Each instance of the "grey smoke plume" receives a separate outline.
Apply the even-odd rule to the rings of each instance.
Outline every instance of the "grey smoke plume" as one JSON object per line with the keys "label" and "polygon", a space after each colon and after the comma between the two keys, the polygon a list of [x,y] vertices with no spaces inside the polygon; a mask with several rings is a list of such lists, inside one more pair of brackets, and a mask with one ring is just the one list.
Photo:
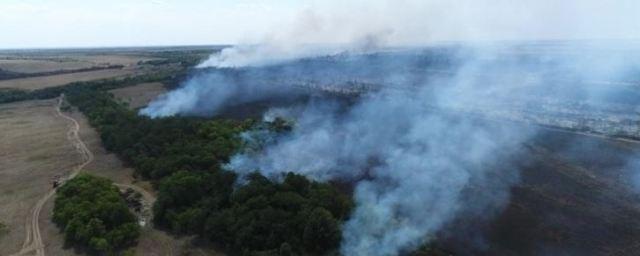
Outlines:
{"label": "grey smoke plume", "polygon": [[[324,12],[308,15],[301,28],[296,27],[256,45],[233,47],[211,57],[201,67],[217,67],[197,73],[179,89],[160,97],[140,112],[153,117],[181,114],[214,114],[241,104],[265,100],[302,97],[306,100],[294,107],[272,108],[264,117],[271,118],[275,115],[295,120],[295,126],[291,134],[270,138],[262,151],[245,153],[234,156],[227,167],[241,174],[257,171],[275,179],[285,172],[293,171],[321,181],[339,179],[354,182],[356,209],[344,227],[341,251],[343,255],[397,255],[411,250],[435,236],[442,227],[464,214],[490,214],[499,211],[508,201],[510,187],[518,181],[518,170],[510,164],[518,160],[523,143],[536,132],[534,128],[524,128],[524,122],[575,129],[584,125],[598,132],[605,117],[630,118],[623,113],[633,113],[640,94],[628,88],[638,85],[631,74],[637,74],[638,52],[606,41],[597,46],[582,43],[534,42],[523,44],[491,43],[478,44],[478,40],[494,39],[613,38],[639,36],[633,25],[617,28],[613,21],[632,21],[638,6],[629,0],[602,7],[595,1],[526,1],[525,2],[497,1],[411,1],[377,2],[358,12],[345,8],[353,19]],[[423,45],[445,40],[472,40],[477,47],[443,47],[396,50],[395,45]],[[355,103],[318,97],[314,91],[359,95]],[[271,135],[263,132],[244,134],[247,139]],[[589,22],[596,10],[601,13],[595,21]],[[324,40],[334,32],[338,41]],[[575,121],[584,115],[588,121]],[[381,11],[390,15],[378,18]]]}
{"label": "grey smoke plume", "polygon": [[[416,91],[384,92],[369,95],[345,114],[341,114],[331,104],[323,103],[311,104],[300,115],[293,133],[257,154],[238,155],[232,159],[228,167],[242,173],[258,170],[271,177],[279,177],[279,173],[294,171],[319,180],[339,179],[357,181],[354,194],[357,207],[344,229],[344,238],[341,251],[343,255],[395,255],[404,250],[410,250],[418,246],[455,217],[462,208],[475,207],[485,210],[490,206],[499,208],[507,202],[509,186],[518,179],[518,170],[509,170],[500,174],[507,179],[489,181],[490,166],[499,160],[508,165],[508,156],[519,149],[519,144],[531,133],[509,126],[494,127],[479,121],[434,112],[426,92]],[[473,201],[463,197],[463,191],[473,184],[481,184],[497,190],[492,195]]]}

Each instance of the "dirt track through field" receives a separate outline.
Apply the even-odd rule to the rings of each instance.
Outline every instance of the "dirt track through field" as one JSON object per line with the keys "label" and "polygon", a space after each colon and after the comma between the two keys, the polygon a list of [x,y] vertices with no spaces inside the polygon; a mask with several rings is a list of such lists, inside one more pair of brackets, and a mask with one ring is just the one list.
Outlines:
{"label": "dirt track through field", "polygon": [[[36,204],[32,211],[29,219],[26,223],[26,236],[21,251],[13,255],[15,256],[22,255],[35,251],[35,255],[40,256],[44,256],[44,246],[41,235],[39,225],[39,219],[40,213],[44,205],[55,193],[55,189],[51,189],[48,193],[43,196]],[[67,180],[75,177],[84,167],[92,162],[94,158],[93,154],[79,137],[80,125],[75,119],[62,113],[61,106],[64,100],[64,95],[61,95],[56,106],[56,111],[57,115],[70,121],[72,125],[67,133],[68,140],[73,143],[74,146],[82,156],[84,161],[79,166],[74,167]]]}
{"label": "dirt track through field", "polygon": [[[45,204],[55,193],[56,189],[52,189],[37,202],[25,224],[26,235],[21,250],[11,256],[16,256],[28,254],[35,251],[35,256],[45,256],[44,247],[39,226],[39,217],[42,209]],[[62,103],[64,102],[64,94],[58,98],[58,103],[56,106],[56,111],[57,115],[71,122],[72,125],[67,133],[67,139],[73,144],[76,149],[82,156],[83,162],[77,166],[73,168],[69,176],[62,181],[62,183],[75,177],[89,164],[93,161],[95,157],[93,153],[79,136],[80,126],[79,122],[74,118],[64,114],[61,110]],[[146,204],[151,205],[155,201],[155,197],[144,189],[134,185],[116,183],[114,185],[122,189],[130,188],[142,194]]]}

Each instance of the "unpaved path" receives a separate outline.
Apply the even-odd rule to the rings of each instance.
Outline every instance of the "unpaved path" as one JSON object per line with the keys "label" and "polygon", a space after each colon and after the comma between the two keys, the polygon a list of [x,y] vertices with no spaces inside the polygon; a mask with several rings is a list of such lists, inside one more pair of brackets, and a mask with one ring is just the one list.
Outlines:
{"label": "unpaved path", "polygon": [[[30,218],[26,223],[26,236],[21,251],[13,255],[15,256],[22,255],[35,251],[35,255],[40,256],[45,256],[44,247],[41,236],[39,225],[39,216],[44,205],[55,193],[55,189],[50,189],[36,204],[31,213]],[[73,179],[84,167],[92,162],[94,158],[93,154],[79,137],[80,125],[75,119],[62,113],[61,106],[64,100],[64,95],[61,95],[58,99],[58,103],[56,106],[56,111],[57,115],[70,121],[72,125],[67,133],[67,138],[74,146],[78,152],[82,155],[83,163],[73,168],[67,179]]]}
{"label": "unpaved path", "polygon": [[[25,224],[26,235],[21,250],[11,256],[16,256],[35,253],[36,256],[44,256],[45,253],[39,226],[39,216],[44,205],[55,193],[55,189],[51,189],[38,201],[31,212],[29,218]],[[71,174],[64,180],[70,180],[79,174],[81,170],[94,160],[94,155],[84,142],[79,136],[80,126],[79,122],[75,119],[65,114],[61,111],[61,106],[64,100],[64,94],[58,98],[58,103],[56,106],[56,111],[57,115],[71,122],[71,126],[67,134],[68,139],[82,156],[83,162],[72,169]],[[130,188],[142,194],[145,204],[151,205],[155,200],[155,196],[143,189],[134,185],[124,184],[113,184],[120,188]]]}

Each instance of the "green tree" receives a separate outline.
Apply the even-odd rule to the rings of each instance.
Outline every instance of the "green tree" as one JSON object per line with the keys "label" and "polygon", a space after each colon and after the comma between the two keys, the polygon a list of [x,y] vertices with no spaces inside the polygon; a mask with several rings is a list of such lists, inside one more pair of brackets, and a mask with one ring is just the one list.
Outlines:
{"label": "green tree", "polygon": [[341,239],[341,234],[338,222],[333,217],[330,212],[322,208],[316,208],[310,214],[306,225],[304,229],[303,238],[305,247],[309,252],[323,253],[338,246]]}
{"label": "green tree", "polygon": [[67,182],[57,190],[55,202],[53,220],[61,227],[65,234],[65,240],[70,243],[85,246],[92,250],[104,252],[118,250],[135,243],[140,232],[135,216],[129,210],[124,199],[120,196],[119,191],[108,179],[82,174]]}

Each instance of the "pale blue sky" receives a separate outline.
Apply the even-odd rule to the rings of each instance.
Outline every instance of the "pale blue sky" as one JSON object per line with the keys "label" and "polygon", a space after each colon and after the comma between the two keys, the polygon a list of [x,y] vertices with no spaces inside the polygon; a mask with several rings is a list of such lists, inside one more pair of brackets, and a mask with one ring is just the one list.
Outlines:
{"label": "pale blue sky", "polygon": [[640,1],[636,0],[386,0],[158,0],[116,0],[102,1],[80,0],[0,0],[0,48],[67,47],[211,44],[257,43],[266,41],[308,43],[348,42],[375,35],[392,44],[422,44],[426,42],[454,40],[497,40],[611,38],[640,38]]}
{"label": "pale blue sky", "polygon": [[291,17],[304,1],[217,0],[208,1],[202,0],[114,0],[104,1],[82,0],[2,0],[0,4],[0,48],[27,47],[84,46],[164,45],[233,43],[243,39],[247,34],[263,32],[274,24]]}

